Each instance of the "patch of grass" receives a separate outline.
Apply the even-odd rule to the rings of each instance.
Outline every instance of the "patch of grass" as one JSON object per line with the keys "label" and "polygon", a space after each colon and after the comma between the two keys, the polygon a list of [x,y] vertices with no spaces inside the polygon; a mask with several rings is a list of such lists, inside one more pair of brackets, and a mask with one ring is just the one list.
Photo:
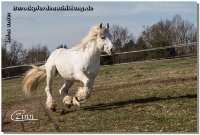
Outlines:
{"label": "patch of grass", "polygon": [[[51,112],[45,108],[45,104],[46,96],[44,90],[45,84],[43,84],[33,97],[26,97],[22,91],[21,82],[21,78],[10,80],[6,80],[2,81],[2,99],[3,103],[2,108],[2,131],[7,132],[79,132],[197,132],[197,59],[193,57],[194,58],[187,58],[170,60],[146,62],[133,64],[104,67],[101,67],[100,74],[96,79],[91,98],[86,101],[81,107],[74,107],[65,110],[65,115],[60,115],[59,111],[63,108],[63,104],[60,98],[58,91],[63,83],[63,79],[58,76],[54,79],[53,88],[53,95],[58,105],[57,112]],[[25,109],[27,113],[33,114],[39,121],[16,122],[10,121],[10,116],[14,111],[21,109]],[[74,94],[82,84],[77,82],[71,89],[69,93]]]}

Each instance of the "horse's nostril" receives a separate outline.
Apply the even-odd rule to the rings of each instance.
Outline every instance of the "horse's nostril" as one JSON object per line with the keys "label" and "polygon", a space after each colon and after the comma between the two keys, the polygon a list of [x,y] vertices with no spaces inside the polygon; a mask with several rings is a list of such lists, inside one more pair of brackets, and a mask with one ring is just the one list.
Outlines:
{"label": "horse's nostril", "polygon": [[110,50],[113,55],[114,53],[114,49],[112,47],[111,50]]}

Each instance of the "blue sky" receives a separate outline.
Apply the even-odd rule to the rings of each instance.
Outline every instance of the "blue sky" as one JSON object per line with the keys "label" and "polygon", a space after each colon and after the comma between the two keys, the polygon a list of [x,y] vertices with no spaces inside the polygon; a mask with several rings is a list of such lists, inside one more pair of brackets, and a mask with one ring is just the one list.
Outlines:
{"label": "blue sky", "polygon": [[[187,20],[197,26],[197,2],[2,2],[2,39],[6,34],[6,18],[7,12],[11,12],[11,37],[24,45],[24,48],[29,48],[33,46],[38,44],[47,45],[51,51],[55,49],[58,45],[63,44],[67,44],[67,46],[71,47],[79,43],[82,38],[86,35],[89,29],[92,25],[99,24],[100,22],[104,23],[117,24],[124,27],[127,27],[130,32],[137,38],[143,30],[143,26],[150,26],[154,24],[160,20],[171,19],[174,15],[179,14],[182,18]],[[39,12],[23,11],[13,11],[13,6],[17,6],[26,7],[31,6],[60,6],[71,5],[80,7],[84,6],[86,7],[90,6],[95,9],[91,12],[78,12],[56,11],[43,11]]]}

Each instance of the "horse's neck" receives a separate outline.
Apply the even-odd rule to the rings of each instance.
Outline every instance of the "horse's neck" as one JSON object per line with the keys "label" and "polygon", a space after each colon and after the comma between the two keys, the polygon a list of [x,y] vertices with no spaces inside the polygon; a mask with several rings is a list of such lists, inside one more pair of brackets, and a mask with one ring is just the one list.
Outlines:
{"label": "horse's neck", "polygon": [[96,42],[92,42],[88,43],[88,44],[83,53],[84,57],[90,61],[94,63],[92,64],[99,64],[100,60],[100,52],[97,48],[97,46]]}

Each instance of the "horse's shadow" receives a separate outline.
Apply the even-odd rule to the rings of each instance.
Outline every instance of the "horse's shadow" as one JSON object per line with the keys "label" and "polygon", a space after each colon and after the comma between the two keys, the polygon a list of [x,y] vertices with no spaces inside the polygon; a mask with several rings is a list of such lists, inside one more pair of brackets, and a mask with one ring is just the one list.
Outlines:
{"label": "horse's shadow", "polygon": [[[82,107],[78,110],[96,111],[97,110],[107,110],[119,108],[123,107],[130,104],[142,104],[155,102],[160,101],[162,101],[176,99],[182,99],[186,98],[190,99],[193,98],[197,98],[197,94],[188,94],[186,95],[174,97],[169,97],[171,96],[160,98],[162,97],[153,97],[138,99],[133,99],[122,101],[115,102],[109,103],[105,103],[104,105],[104,103],[88,106]],[[75,111],[79,111],[75,109],[75,110],[64,111],[66,112],[63,114],[67,114]]]}

